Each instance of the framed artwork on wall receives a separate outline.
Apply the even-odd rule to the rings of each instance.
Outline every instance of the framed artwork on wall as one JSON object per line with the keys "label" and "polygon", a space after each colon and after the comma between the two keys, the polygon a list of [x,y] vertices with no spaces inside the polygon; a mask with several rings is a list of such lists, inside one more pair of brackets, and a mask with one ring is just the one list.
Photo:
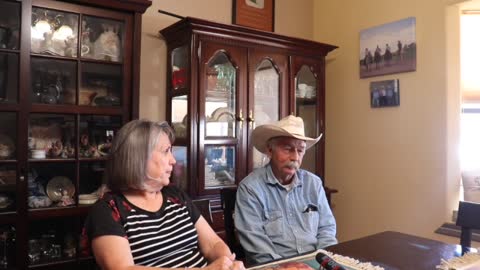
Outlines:
{"label": "framed artwork on wall", "polygon": [[414,16],[401,20],[365,29],[360,32],[360,48],[359,58],[360,68],[360,78],[364,78],[388,74],[412,71],[416,71],[416,37],[415,30],[416,20]]}
{"label": "framed artwork on wall", "polygon": [[370,82],[370,94],[371,108],[392,107],[400,105],[399,86],[399,80],[398,79],[394,80],[390,80],[376,81]]}
{"label": "framed artwork on wall", "polygon": [[273,32],[274,30],[274,10],[275,0],[233,0],[232,4],[233,8],[232,23],[238,25],[245,26],[261,30]]}

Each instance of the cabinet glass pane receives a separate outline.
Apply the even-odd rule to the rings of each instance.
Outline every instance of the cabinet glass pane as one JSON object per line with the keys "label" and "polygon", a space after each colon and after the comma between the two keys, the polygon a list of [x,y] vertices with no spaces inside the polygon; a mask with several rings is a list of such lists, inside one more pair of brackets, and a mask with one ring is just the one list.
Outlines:
{"label": "cabinet glass pane", "polygon": [[79,158],[99,158],[106,157],[110,152],[111,145],[113,138],[122,125],[121,118],[122,117],[116,116],[84,115],[80,117],[80,125]]}
{"label": "cabinet glass pane", "polygon": [[0,212],[8,212],[15,211],[17,199],[16,198],[16,181],[17,177],[16,172],[16,165],[12,164],[0,164]]}
{"label": "cabinet glass pane", "polygon": [[0,53],[0,103],[16,103],[18,98],[18,70],[19,72],[18,54],[8,53]]}
{"label": "cabinet glass pane", "polygon": [[16,261],[16,241],[17,237],[16,232],[16,228],[11,225],[1,225],[0,228],[0,269],[15,269]]}
{"label": "cabinet glass pane", "polygon": [[90,205],[96,202],[98,198],[101,191],[100,188],[102,184],[102,179],[105,168],[106,163],[103,161],[82,161],[80,164],[80,168],[79,195],[79,205]]}
{"label": "cabinet glass pane", "polygon": [[226,186],[230,186],[235,184],[235,146],[205,146],[205,188],[221,187]]}
{"label": "cabinet glass pane", "polygon": [[76,62],[70,61],[65,61],[31,57],[31,68],[32,86],[31,99],[33,103],[52,104],[75,104],[77,83],[77,69]]}
{"label": "cabinet glass pane", "polygon": [[176,163],[173,170],[172,177],[172,182],[178,187],[184,191],[188,191],[187,170],[188,166],[187,159],[187,147],[181,146],[173,146],[172,149],[173,154],[176,160]]}
{"label": "cabinet glass pane", "polygon": [[2,123],[0,126],[0,160],[10,160],[15,159],[16,149],[17,142],[15,141],[17,138],[17,122],[16,113],[10,112],[0,112],[0,123]]}
{"label": "cabinet glass pane", "polygon": [[20,10],[21,8],[20,3],[9,1],[0,1],[0,49],[5,49],[18,50],[19,48],[20,17]]}
{"label": "cabinet glass pane", "polygon": [[31,31],[31,51],[35,53],[58,56],[77,57],[78,37],[78,24],[79,16],[76,14],[48,9],[34,7],[32,8]]}
{"label": "cabinet glass pane", "polygon": [[171,114],[172,120],[172,126],[175,132],[175,136],[178,138],[187,138],[187,129],[189,121],[188,118],[188,99],[186,95],[181,96],[172,97],[172,109]]}
{"label": "cabinet glass pane", "polygon": [[[279,120],[279,81],[280,77],[272,62],[269,60],[263,60],[257,68],[254,75],[254,111],[253,116],[255,120],[254,122],[255,126],[266,124]],[[267,161],[266,156],[254,148],[253,149],[253,167],[256,168],[263,166]]]}
{"label": "cabinet glass pane", "polygon": [[[304,120],[305,130],[306,136],[314,138],[318,136],[317,131],[317,112],[318,108],[316,103],[317,85],[315,76],[309,67],[304,64],[296,75],[296,114]],[[314,172],[316,171],[316,148],[319,146],[314,146],[314,148],[305,152],[301,168]]]}
{"label": "cabinet glass pane", "polygon": [[88,63],[81,63],[81,69],[82,77],[79,92],[79,105],[102,106],[120,106],[122,102],[121,101],[123,86],[122,66],[112,65]]}
{"label": "cabinet glass pane", "polygon": [[34,265],[62,261],[71,260],[75,259],[78,247],[79,246],[78,237],[80,233],[79,225],[80,223],[79,218],[57,218],[32,222],[29,226],[28,245],[28,265]]}
{"label": "cabinet glass pane", "polygon": [[188,46],[183,46],[178,48],[177,48],[172,51],[171,59],[172,67],[172,76],[171,81],[173,90],[186,88],[187,84],[188,62]]}
{"label": "cabinet glass pane", "polygon": [[205,132],[206,136],[234,137],[236,136],[235,132],[236,90],[236,70],[225,53],[221,52],[216,54],[208,64],[207,73],[207,87],[205,105],[205,120],[206,118]]}
{"label": "cabinet glass pane", "polygon": [[33,209],[51,207],[60,207],[75,206],[75,195],[77,194],[75,186],[75,164],[72,162],[62,162],[58,163],[50,162],[29,162],[28,179],[28,208]]}
{"label": "cabinet glass pane", "polygon": [[30,114],[28,146],[30,154],[30,158],[33,160],[50,159],[60,159],[75,158],[75,118],[71,115],[47,114]]}
{"label": "cabinet glass pane", "polygon": [[124,41],[125,27],[123,22],[100,18],[97,17],[83,16],[82,22],[81,45],[81,57],[84,58],[108,61],[117,62],[122,62]]}

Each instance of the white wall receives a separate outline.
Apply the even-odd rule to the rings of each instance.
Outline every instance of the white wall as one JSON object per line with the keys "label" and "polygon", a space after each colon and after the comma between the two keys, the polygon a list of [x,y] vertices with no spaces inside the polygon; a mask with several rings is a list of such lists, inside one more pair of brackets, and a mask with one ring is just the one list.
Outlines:
{"label": "white wall", "polygon": [[[326,72],[327,83],[326,88],[326,180],[329,186],[340,189],[334,198],[339,239],[346,240],[386,230],[392,230],[445,240],[433,231],[443,223],[451,219],[451,213],[457,204],[459,184],[458,158],[454,143],[458,141],[458,104],[450,104],[449,96],[455,93],[452,89],[456,86],[455,76],[448,76],[447,63],[455,65],[455,55],[447,55],[447,39],[452,37],[446,33],[447,13],[446,2],[438,0],[405,0],[400,2],[392,0],[349,0],[345,1],[326,0],[314,2],[314,36],[316,40],[340,46],[328,58]],[[417,71],[363,79],[359,79],[359,32],[363,29],[406,18],[416,16]],[[369,102],[369,82],[388,79],[400,79],[400,107],[372,109]]]}

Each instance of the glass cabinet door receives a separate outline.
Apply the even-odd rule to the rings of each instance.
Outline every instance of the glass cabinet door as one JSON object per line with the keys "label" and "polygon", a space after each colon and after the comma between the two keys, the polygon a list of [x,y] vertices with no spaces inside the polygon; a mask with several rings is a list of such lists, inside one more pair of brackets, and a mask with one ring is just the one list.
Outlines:
{"label": "glass cabinet door", "polygon": [[17,161],[17,154],[18,152],[16,138],[17,140],[17,129],[15,128],[17,125],[17,118],[16,113],[10,112],[0,112],[0,122],[2,125],[0,128],[0,212],[12,212],[16,211],[17,199],[16,193],[17,175],[16,171]]}
{"label": "glass cabinet door", "polygon": [[199,115],[201,119],[199,129],[199,157],[205,164],[199,168],[201,177],[199,184],[199,193],[214,194],[218,193],[216,189],[235,185],[243,176],[238,173],[243,171],[242,166],[246,165],[239,161],[243,159],[238,152],[241,148],[243,131],[246,123],[245,108],[238,108],[240,98],[246,100],[246,93],[237,92],[245,83],[242,79],[242,74],[246,73],[246,64],[245,60],[246,50],[215,44],[207,43],[202,49],[200,76],[200,102]]}
{"label": "glass cabinet door", "polygon": [[172,50],[171,57],[171,86],[173,90],[177,90],[184,89],[188,87],[188,78],[189,70],[188,59],[189,55],[188,51],[189,47],[187,45]]}
{"label": "glass cabinet door", "polygon": [[[313,68],[303,64],[295,77],[295,91],[296,115],[300,117],[304,120],[305,136],[314,138],[318,136],[317,131],[317,124],[318,120],[317,113],[318,108],[316,100],[317,90],[317,82],[316,77],[312,70]],[[317,145],[305,153],[302,164],[302,168],[312,172],[316,172],[317,156],[316,154],[317,150]]]}
{"label": "glass cabinet door", "polygon": [[[280,96],[280,77],[279,73],[275,68],[271,60],[264,59],[258,66],[255,71],[254,78],[254,102],[255,102],[253,111],[254,121],[251,121],[251,127],[249,127],[252,131],[257,126],[274,122],[279,120]],[[253,168],[257,168],[263,166],[268,162],[268,158],[253,147],[252,151],[253,159]]]}
{"label": "glass cabinet door", "polygon": [[206,73],[207,79],[207,87],[205,95],[205,117],[206,121],[205,128],[205,137],[235,137],[236,125],[235,113],[236,109],[236,70],[225,53],[221,52],[214,55],[208,65]]}

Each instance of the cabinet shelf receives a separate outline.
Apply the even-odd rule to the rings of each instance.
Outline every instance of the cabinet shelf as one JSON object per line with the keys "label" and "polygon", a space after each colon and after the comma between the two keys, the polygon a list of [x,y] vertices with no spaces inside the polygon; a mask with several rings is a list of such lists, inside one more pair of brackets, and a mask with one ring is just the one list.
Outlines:
{"label": "cabinet shelf", "polygon": [[18,219],[18,214],[14,211],[10,211],[6,212],[0,212],[0,225],[7,224],[11,223]]}
{"label": "cabinet shelf", "polygon": [[42,159],[29,159],[28,162],[31,163],[46,163],[53,162],[51,163],[65,162],[63,163],[75,162],[75,159],[71,158],[46,158]]}
{"label": "cabinet shelf", "polygon": [[51,260],[28,265],[28,269],[33,269],[47,267],[52,267],[61,264],[67,264],[74,263],[77,261],[76,258],[71,258],[67,259],[61,258],[62,259],[55,260]]}
{"label": "cabinet shelf", "polygon": [[87,214],[91,206],[69,206],[65,207],[54,207],[44,208],[28,209],[28,220],[36,220],[47,219],[57,217],[81,216]]}
{"label": "cabinet shelf", "polygon": [[121,107],[102,107],[94,106],[72,105],[58,105],[36,104],[31,104],[31,113],[46,113],[79,114],[105,115],[121,115],[123,111]]}

